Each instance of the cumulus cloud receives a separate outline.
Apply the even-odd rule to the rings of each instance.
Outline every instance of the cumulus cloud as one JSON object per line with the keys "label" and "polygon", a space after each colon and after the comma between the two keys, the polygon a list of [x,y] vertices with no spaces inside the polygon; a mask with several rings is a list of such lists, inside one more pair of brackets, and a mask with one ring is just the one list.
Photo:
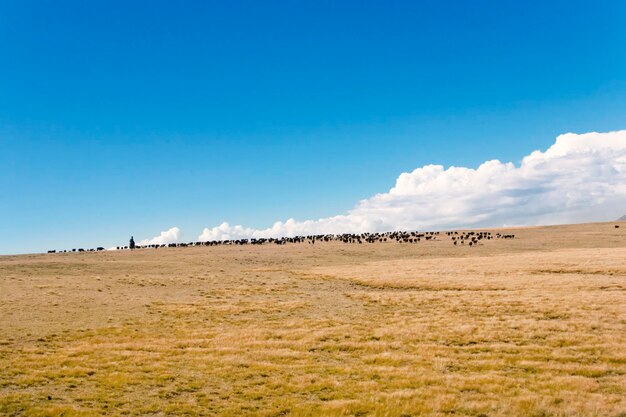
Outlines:
{"label": "cumulus cloud", "polygon": [[397,230],[429,230],[468,227],[492,227],[512,225],[532,225],[611,220],[626,212],[626,130],[605,133],[565,134],[558,136],[554,144],[545,151],[535,151],[523,158],[519,167],[510,162],[503,163],[497,160],[486,161],[475,169],[463,167],[444,167],[440,165],[427,165],[400,175],[390,190],[359,202],[345,214],[315,220],[297,221],[293,219],[277,222],[267,229],[257,229],[223,223],[218,226],[204,229],[198,239],[203,241],[212,240],[358,232],[375,232]]}
{"label": "cumulus cloud", "polygon": [[166,231],[163,231],[157,236],[150,239],[146,239],[142,240],[137,244],[141,245],[162,244],[176,243],[179,242],[181,232],[178,227],[173,227]]}

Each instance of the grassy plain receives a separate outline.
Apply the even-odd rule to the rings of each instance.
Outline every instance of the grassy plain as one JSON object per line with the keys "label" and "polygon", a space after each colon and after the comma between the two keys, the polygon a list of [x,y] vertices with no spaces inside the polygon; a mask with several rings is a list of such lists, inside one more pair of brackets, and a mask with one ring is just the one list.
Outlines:
{"label": "grassy plain", "polygon": [[444,234],[434,241],[411,244],[385,243],[356,245],[339,243],[291,244],[283,246],[178,248],[116,252],[0,256],[0,416],[165,415],[354,416],[512,416],[626,416],[626,222],[618,230],[610,223],[514,229],[517,239],[484,241],[478,247],[454,246]]}

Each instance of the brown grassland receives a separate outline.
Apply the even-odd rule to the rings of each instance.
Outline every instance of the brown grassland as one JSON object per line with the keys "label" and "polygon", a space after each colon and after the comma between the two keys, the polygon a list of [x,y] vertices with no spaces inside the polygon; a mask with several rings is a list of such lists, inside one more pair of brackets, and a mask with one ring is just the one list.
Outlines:
{"label": "brown grassland", "polygon": [[367,416],[467,415],[472,416],[626,416],[626,222],[618,229],[607,223],[514,229],[517,239],[483,241],[478,247],[456,246],[443,234],[435,242],[358,244],[329,243],[223,247],[203,247],[88,253],[0,256],[0,416],[154,415]]}

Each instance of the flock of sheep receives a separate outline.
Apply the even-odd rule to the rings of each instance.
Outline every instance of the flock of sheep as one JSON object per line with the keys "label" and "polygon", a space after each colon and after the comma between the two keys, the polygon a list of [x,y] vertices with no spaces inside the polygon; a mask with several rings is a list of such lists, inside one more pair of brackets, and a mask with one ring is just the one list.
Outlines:
{"label": "flock of sheep", "polygon": [[[466,245],[473,246],[478,245],[481,240],[502,239],[513,239],[516,235],[487,232],[488,231],[457,231],[439,232],[396,231],[392,232],[375,233],[314,235],[274,238],[260,238],[219,240],[199,242],[139,245],[134,249],[144,249],[153,248],[203,246],[234,245],[260,245],[269,244],[284,245],[290,243],[305,243],[313,245],[317,242],[338,242],[356,244],[365,244],[389,242],[406,243],[418,243],[422,241],[438,240],[441,232],[448,236],[454,245]],[[58,251],[58,253],[104,251],[102,246],[95,249],[75,249]],[[116,250],[128,250],[130,246],[117,246]],[[47,253],[57,253],[57,250],[51,250]]]}

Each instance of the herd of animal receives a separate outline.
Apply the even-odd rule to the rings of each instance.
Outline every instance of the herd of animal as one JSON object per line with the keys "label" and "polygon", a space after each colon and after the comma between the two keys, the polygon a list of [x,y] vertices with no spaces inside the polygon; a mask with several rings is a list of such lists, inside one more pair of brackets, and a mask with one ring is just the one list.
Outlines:
{"label": "herd of animal", "polygon": [[[317,242],[339,242],[351,244],[366,244],[391,242],[415,244],[423,241],[432,241],[440,239],[441,233],[446,235],[454,245],[460,245],[477,246],[482,240],[503,239],[515,239],[515,234],[504,234],[485,231],[457,231],[439,232],[395,231],[393,232],[349,234],[334,234],[301,236],[274,238],[258,238],[223,240],[203,241],[184,243],[138,245],[134,249],[153,249],[169,247],[211,246],[228,245],[260,245],[269,244],[282,245],[294,243],[305,243],[313,245]],[[87,252],[94,252],[106,250],[102,247],[98,247],[94,249],[75,249],[58,251],[49,249],[48,253]],[[117,246],[116,250],[128,250],[130,246]]]}

